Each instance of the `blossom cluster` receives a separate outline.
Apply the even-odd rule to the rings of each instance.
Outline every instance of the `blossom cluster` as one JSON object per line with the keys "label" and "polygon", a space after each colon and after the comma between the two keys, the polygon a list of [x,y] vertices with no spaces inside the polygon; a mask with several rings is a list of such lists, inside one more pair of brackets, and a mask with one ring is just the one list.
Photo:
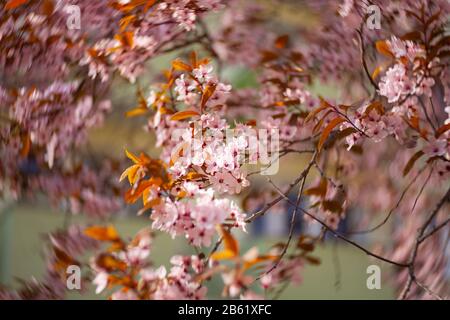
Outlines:
{"label": "blossom cluster", "polygon": [[[216,234],[215,226],[225,223],[241,228],[245,230],[245,216],[234,202],[226,198],[220,199],[215,199],[213,189],[201,189],[195,184],[191,182],[187,182],[180,186],[176,186],[173,190],[174,195],[185,194],[180,201],[174,201],[169,198],[165,198],[162,202],[154,207],[151,216],[153,228],[167,232],[174,237],[178,235],[185,235],[189,242],[195,246],[210,246],[214,235]],[[151,195],[149,201],[154,200]]]}
{"label": "blossom cluster", "polygon": [[133,240],[128,244],[123,241],[112,227],[105,228],[93,226],[86,230],[91,237],[101,241],[113,243],[109,251],[100,253],[93,259],[91,264],[96,274],[93,282],[96,286],[96,293],[100,293],[107,288],[122,286],[111,294],[111,299],[118,300],[154,299],[158,300],[203,299],[208,289],[195,280],[195,275],[201,273],[204,267],[204,260],[198,256],[172,256],[171,261],[172,266],[168,272],[164,266],[156,268],[150,266],[149,256],[151,252],[152,236],[148,229],[141,230]]}

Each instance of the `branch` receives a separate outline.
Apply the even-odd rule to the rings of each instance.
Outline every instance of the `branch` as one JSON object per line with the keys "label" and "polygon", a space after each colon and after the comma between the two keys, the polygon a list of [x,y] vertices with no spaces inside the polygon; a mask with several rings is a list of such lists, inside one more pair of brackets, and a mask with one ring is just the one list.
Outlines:
{"label": "branch", "polygon": [[415,278],[414,281],[415,283],[430,295],[434,297],[435,299],[439,300],[443,300],[443,298],[434,292],[427,286],[419,281]]}
{"label": "branch", "polygon": [[[284,198],[284,194],[283,194],[273,200],[265,205],[262,209],[256,212],[249,217],[245,220],[246,224],[251,222],[257,218],[264,215],[267,211],[279,202]],[[289,186],[286,192],[288,194],[303,178],[309,172],[310,166],[314,163],[316,158],[318,154],[316,150],[307,167],[302,172]]]}
{"label": "branch", "polygon": [[410,255],[410,258],[408,264],[408,269],[409,273],[407,282],[400,295],[399,299],[406,299],[409,292],[411,288],[412,283],[417,282],[415,274],[415,262],[420,244],[426,239],[423,237],[424,233],[429,225],[437,215],[441,208],[446,202],[450,201],[450,186],[445,194],[438,203],[428,218],[421,227],[418,231],[413,249]]}
{"label": "branch", "polygon": [[423,235],[419,240],[419,242],[422,242],[445,226],[447,224],[450,222],[450,217],[430,231],[426,234]]}
{"label": "branch", "polygon": [[[311,161],[306,169],[306,173],[303,177],[303,180],[298,192],[295,206],[292,214],[288,239],[281,253],[273,265],[269,270],[264,273],[268,274],[275,269],[279,264],[283,258],[287,251],[289,246],[292,239],[295,223],[297,214],[304,188],[307,176],[312,166],[315,162],[316,161]],[[268,180],[272,185],[274,185],[272,181],[269,178]]]}
{"label": "branch", "polygon": [[347,234],[365,234],[370,233],[378,229],[388,222],[391,216],[394,212],[399,206],[405,196],[407,192],[421,174],[426,168],[426,166],[419,170],[419,171],[416,175],[410,182],[403,191],[400,197],[395,205],[381,222],[375,226],[371,228],[366,230],[352,231],[347,232]]}
{"label": "branch", "polygon": [[363,28],[364,22],[361,26],[361,29],[357,31],[359,35],[361,45],[360,49],[361,53],[361,61],[363,65],[363,67],[367,77],[374,88],[375,88],[376,92],[379,88],[378,85],[373,79],[368,69],[367,63],[365,59],[365,47],[363,36]]}
{"label": "branch", "polygon": [[[352,245],[366,253],[366,254],[393,265],[404,268],[409,266],[409,264],[394,261],[374,253],[363,247],[359,244],[347,238],[343,235],[336,231],[321,220],[306,210],[298,206],[298,209],[316,221],[323,226],[326,230],[331,232],[334,236]],[[286,200],[290,205],[295,206],[295,204],[284,194],[277,187],[276,190],[280,193],[280,197]]]}

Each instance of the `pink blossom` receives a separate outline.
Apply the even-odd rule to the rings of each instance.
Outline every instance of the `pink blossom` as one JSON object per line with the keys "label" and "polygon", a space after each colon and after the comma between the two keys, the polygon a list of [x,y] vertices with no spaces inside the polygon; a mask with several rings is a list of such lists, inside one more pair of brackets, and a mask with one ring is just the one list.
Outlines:
{"label": "pink blossom", "polygon": [[448,152],[447,147],[448,144],[446,140],[442,139],[431,139],[425,146],[423,149],[424,153],[431,157],[436,156],[441,156]]}

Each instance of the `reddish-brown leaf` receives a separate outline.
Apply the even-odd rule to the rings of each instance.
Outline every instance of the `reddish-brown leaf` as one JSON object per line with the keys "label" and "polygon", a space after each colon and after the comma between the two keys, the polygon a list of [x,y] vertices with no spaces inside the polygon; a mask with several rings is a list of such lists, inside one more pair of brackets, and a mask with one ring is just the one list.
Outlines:
{"label": "reddish-brown leaf", "polygon": [[341,213],[342,211],[343,210],[340,202],[335,200],[326,200],[321,202],[324,209],[335,213]]}
{"label": "reddish-brown leaf", "polygon": [[305,256],[305,258],[310,264],[315,265],[320,265],[321,263],[321,262],[320,258],[312,256]]}
{"label": "reddish-brown leaf", "polygon": [[20,151],[20,156],[22,157],[26,157],[29,153],[31,146],[31,138],[29,134],[28,133],[23,135],[22,136],[22,147]]}
{"label": "reddish-brown leaf", "polygon": [[203,92],[201,100],[201,108],[203,109],[207,102],[214,93],[216,88],[216,84],[212,83],[207,85]]}
{"label": "reddish-brown leaf", "polygon": [[261,53],[262,57],[261,58],[261,63],[265,63],[271,61],[272,61],[278,58],[278,55],[272,51],[265,50],[261,51]]}
{"label": "reddish-brown leaf", "polygon": [[413,167],[415,163],[424,153],[422,150],[419,150],[412,156],[406,165],[403,171],[403,176],[406,176],[410,171]]}
{"label": "reddish-brown leaf", "polygon": [[327,190],[327,184],[328,184],[326,179],[321,179],[321,180],[318,186],[313,187],[306,190],[304,191],[305,195],[312,195],[316,196],[325,197]]}
{"label": "reddish-brown leaf", "polygon": [[282,49],[286,47],[288,43],[289,39],[289,36],[287,35],[280,35],[275,41],[275,47],[279,49]]}
{"label": "reddish-brown leaf", "polygon": [[384,108],[381,102],[379,101],[373,101],[365,110],[365,115],[367,115],[373,110],[377,111],[379,115],[383,115],[385,113]]}
{"label": "reddish-brown leaf", "polygon": [[321,105],[321,106],[310,112],[306,118],[305,117],[305,122],[309,122],[312,119],[319,113],[324,110],[328,108],[328,106],[326,105]]}
{"label": "reddish-brown leaf", "polygon": [[333,119],[332,119],[328,125],[326,126],[321,135],[318,143],[318,147],[317,147],[319,151],[321,150],[328,137],[334,128],[341,123],[345,122],[345,119],[341,117],[337,117]]}
{"label": "reddish-brown leaf", "polygon": [[450,130],[450,123],[446,124],[442,126],[436,130],[435,137],[437,138],[444,133],[449,130]]}
{"label": "reddish-brown leaf", "polygon": [[314,239],[309,236],[301,235],[297,243],[297,247],[303,250],[304,251],[310,252],[314,250],[315,246],[314,243]]}

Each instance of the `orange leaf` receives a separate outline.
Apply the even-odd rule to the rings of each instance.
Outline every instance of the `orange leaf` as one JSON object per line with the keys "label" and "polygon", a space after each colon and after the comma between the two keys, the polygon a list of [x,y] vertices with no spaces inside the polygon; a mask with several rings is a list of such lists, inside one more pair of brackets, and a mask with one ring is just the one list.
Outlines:
{"label": "orange leaf", "polygon": [[54,269],[60,272],[62,272],[61,271],[65,273],[69,265],[75,265],[79,263],[76,260],[61,249],[55,246],[51,249],[53,249],[54,259],[53,265]]}
{"label": "orange leaf", "polygon": [[226,230],[225,230],[222,225],[218,226],[218,230],[222,237],[224,245],[224,250],[219,252],[214,253],[211,257],[211,259],[222,260],[227,259],[231,259],[237,257],[239,254],[239,245],[237,241],[231,234],[231,233]]}
{"label": "orange leaf", "polygon": [[22,136],[22,147],[20,151],[20,156],[22,157],[26,157],[29,153],[31,145],[31,139],[29,134],[26,134]]}
{"label": "orange leaf", "polygon": [[197,68],[198,66],[198,62],[197,55],[195,51],[192,51],[190,54],[190,62],[193,67],[193,68]]}
{"label": "orange leaf", "polygon": [[147,12],[156,2],[156,0],[148,0],[144,8],[144,12]]}
{"label": "orange leaf", "polygon": [[170,119],[174,121],[183,120],[194,116],[198,116],[200,115],[197,111],[193,110],[182,110],[184,111],[180,111],[172,115]]}
{"label": "orange leaf", "polygon": [[222,235],[225,247],[225,249],[230,250],[237,256],[239,253],[239,245],[237,241],[232,235],[231,233],[226,230],[221,226],[220,225],[220,230]]}
{"label": "orange leaf", "polygon": [[143,196],[144,200],[143,198],[144,207],[142,211],[140,210],[138,213],[138,215],[142,214],[144,212],[149,209],[154,207],[160,204],[162,200],[160,199],[162,198],[157,198],[150,201],[148,201],[148,193],[150,189],[149,188],[144,191]]}
{"label": "orange leaf", "polygon": [[146,108],[144,108],[140,106],[126,112],[125,115],[127,117],[132,117],[141,115],[147,112],[149,110]]}
{"label": "orange leaf", "polygon": [[415,163],[424,153],[422,150],[419,150],[412,156],[406,165],[403,171],[403,176],[406,176],[410,171],[413,167]]}
{"label": "orange leaf", "polygon": [[450,123],[449,123],[447,124],[446,124],[437,129],[436,134],[435,132],[435,137],[437,138],[444,133],[449,130],[450,130]]}
{"label": "orange leaf", "polygon": [[395,57],[392,52],[391,52],[387,43],[385,40],[378,40],[380,41],[376,41],[375,45],[378,52],[386,56],[391,58],[395,58]]}
{"label": "orange leaf", "polygon": [[96,240],[103,241],[115,241],[120,240],[120,239],[116,230],[113,225],[109,225],[105,227],[103,226],[93,226],[89,227],[84,230],[85,235],[86,235]]}
{"label": "orange leaf", "polygon": [[256,264],[260,263],[261,262],[265,262],[269,260],[273,260],[273,261],[279,258],[279,256],[277,255],[261,255],[263,256],[259,256],[254,259],[250,260],[244,262],[243,269],[246,270],[247,270]]}
{"label": "orange leaf", "polygon": [[127,191],[124,197],[126,202],[129,203],[133,203],[142,195],[143,195],[146,190],[154,185],[159,186],[162,184],[162,179],[158,177],[153,177],[148,180],[141,181],[135,189],[134,187]]}
{"label": "orange leaf", "polygon": [[376,79],[380,73],[381,72],[383,71],[383,67],[381,66],[377,66],[379,67],[376,67],[371,76],[373,80],[377,80]]}
{"label": "orange leaf", "polygon": [[141,166],[137,164],[135,164],[126,169],[122,174],[119,179],[119,183],[120,182],[126,177],[128,177],[129,183],[132,185],[136,181],[137,177],[137,172]]}
{"label": "orange leaf", "polygon": [[172,62],[172,66],[175,70],[180,71],[188,71],[188,72],[192,71],[192,67],[189,65],[185,63],[179,59],[177,59]]}
{"label": "orange leaf", "polygon": [[134,43],[133,39],[134,37],[133,32],[128,31],[120,34],[116,34],[115,37],[115,39],[119,41],[123,47],[128,47],[132,48]]}
{"label": "orange leaf", "polygon": [[209,99],[214,93],[216,88],[216,84],[208,84],[204,90],[202,95],[201,102],[201,108],[203,109]]}
{"label": "orange leaf", "polygon": [[29,1],[27,0],[11,0],[6,3],[5,8],[6,10],[10,10],[19,7]]}
{"label": "orange leaf", "polygon": [[235,256],[234,252],[230,251],[232,250],[226,250],[225,248],[225,250],[213,253],[211,256],[211,259],[214,260],[228,260],[234,258]]}
{"label": "orange leaf", "polygon": [[313,187],[306,190],[305,191],[305,195],[313,195],[323,197],[325,197],[327,190],[327,186],[328,184],[326,179],[321,179],[321,180],[318,186]]}
{"label": "orange leaf", "polygon": [[275,47],[279,49],[282,49],[286,47],[288,43],[289,39],[289,36],[287,35],[281,35],[283,36],[279,36],[275,41]]}
{"label": "orange leaf", "polygon": [[126,29],[129,24],[136,20],[136,16],[134,15],[130,15],[123,17],[119,22],[120,30],[123,31]]}
{"label": "orange leaf", "polygon": [[318,144],[318,150],[320,151],[329,135],[336,126],[343,122],[345,122],[345,119],[341,117],[337,117],[333,119],[332,119],[328,125],[325,128],[320,137]]}
{"label": "orange leaf", "polygon": [[125,271],[127,267],[127,264],[123,261],[109,253],[102,253],[97,257],[95,261],[96,265],[103,269],[104,269],[109,272],[118,270],[123,271]]}
{"label": "orange leaf", "polygon": [[135,163],[135,164],[140,163],[140,159],[136,156],[127,150],[125,150],[126,156]]}

